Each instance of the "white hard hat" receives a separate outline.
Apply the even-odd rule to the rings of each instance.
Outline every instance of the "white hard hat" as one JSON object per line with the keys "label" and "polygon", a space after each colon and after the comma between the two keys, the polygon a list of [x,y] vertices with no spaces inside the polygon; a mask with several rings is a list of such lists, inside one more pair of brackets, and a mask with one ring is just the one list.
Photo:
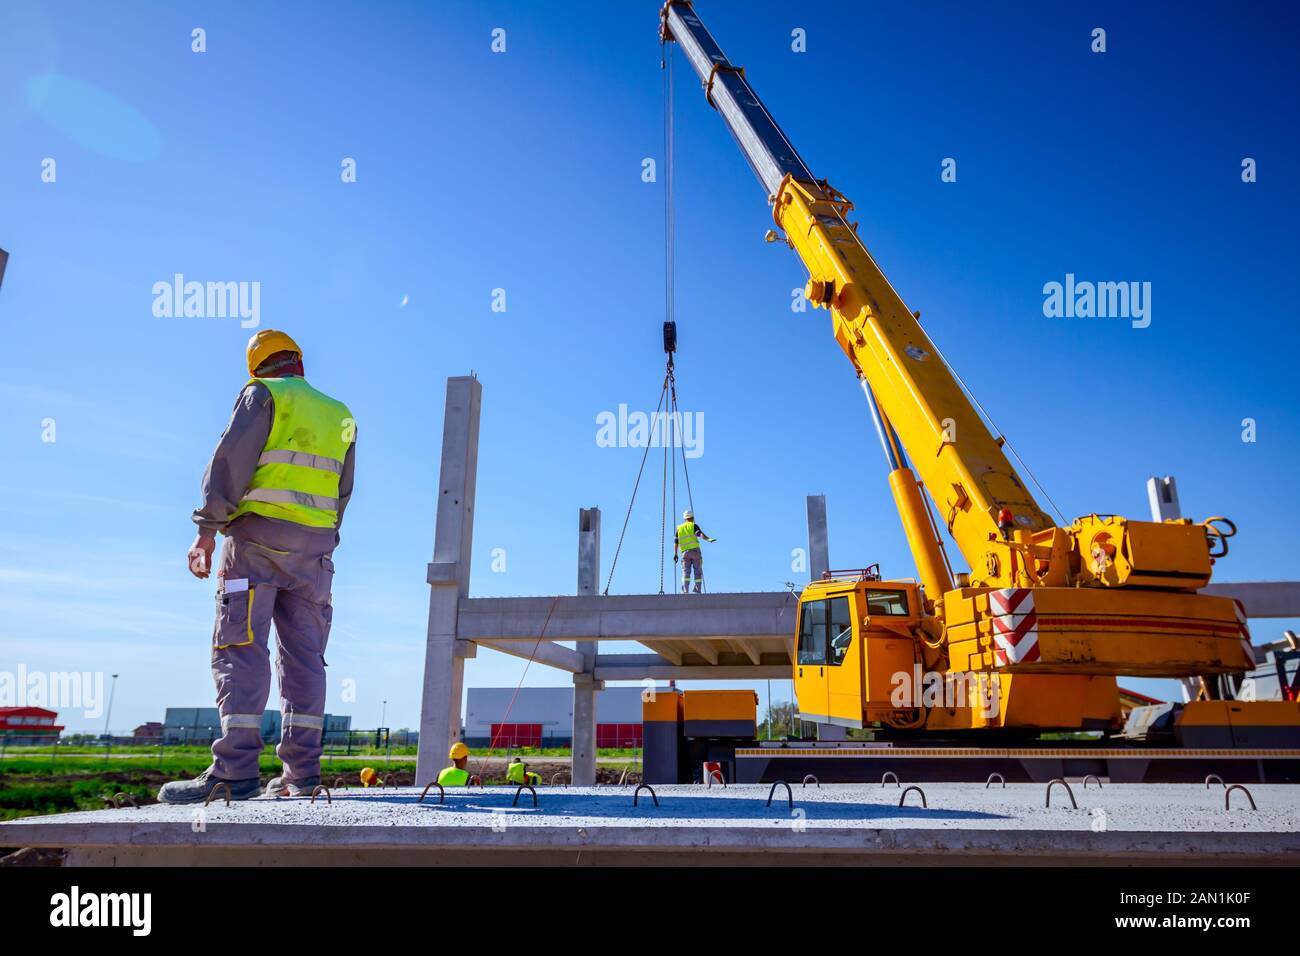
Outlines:
{"label": "white hard hat", "polygon": [[687,509],[683,514],[683,520],[690,520],[694,518],[693,510]]}

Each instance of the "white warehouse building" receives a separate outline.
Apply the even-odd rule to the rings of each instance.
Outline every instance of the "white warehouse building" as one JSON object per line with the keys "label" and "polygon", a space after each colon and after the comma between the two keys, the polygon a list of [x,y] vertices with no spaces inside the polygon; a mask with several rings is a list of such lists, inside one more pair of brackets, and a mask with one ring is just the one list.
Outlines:
{"label": "white warehouse building", "polygon": [[[528,687],[516,688],[472,688],[468,688],[464,736],[465,742],[472,747],[494,746],[499,749],[525,747],[570,747],[572,742],[573,714],[573,689],[562,687]],[[607,687],[596,694],[596,747],[601,748],[639,748],[642,744],[642,689],[638,686]]]}

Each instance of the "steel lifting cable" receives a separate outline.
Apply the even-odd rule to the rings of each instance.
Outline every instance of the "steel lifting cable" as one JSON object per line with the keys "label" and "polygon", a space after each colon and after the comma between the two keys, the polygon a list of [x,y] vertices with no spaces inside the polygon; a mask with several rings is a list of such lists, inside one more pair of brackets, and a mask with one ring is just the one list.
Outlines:
{"label": "steel lifting cable", "polygon": [[[608,595],[623,543],[639,486],[648,457],[652,442],[647,440],[645,449],[633,488],[631,498],[620,533],[618,544],[611,565],[603,595]],[[668,383],[666,378],[656,407],[655,416],[657,417],[663,407],[668,390]]]}
{"label": "steel lifting cable", "polygon": [[[661,41],[661,69],[663,76],[664,124],[664,167],[665,195],[664,218],[665,244],[665,326],[675,321],[674,287],[675,259],[674,245],[675,225],[673,190],[674,151],[672,53],[666,41]],[[624,541],[627,529],[652,442],[647,441],[603,593],[608,595]],[[665,564],[667,473],[670,448],[664,447],[664,481],[661,498],[660,569],[660,593],[664,593]],[[665,379],[651,424],[662,429],[666,398],[671,394],[675,395],[672,352],[669,352]],[[675,446],[672,450],[673,458],[674,512],[676,507],[675,486],[676,465]]]}
{"label": "steel lifting cable", "polygon": [[675,322],[675,213],[674,182],[675,178],[674,145],[673,65],[671,49],[661,40],[661,69],[663,73],[664,99],[664,152],[665,204],[664,213],[665,235],[665,322]]}
{"label": "steel lifting cable", "polygon": [[[663,474],[661,490],[661,512],[660,557],[659,594],[664,594],[666,524],[667,506],[668,464],[669,447],[665,444],[663,451]],[[674,494],[673,504],[674,512],[676,507]],[[675,460],[674,462],[674,487],[675,485]]]}
{"label": "steel lifting cable", "polygon": [[[682,419],[678,404],[675,376],[671,376],[670,384],[672,413],[674,425],[674,454],[676,454],[676,425]],[[681,454],[682,466],[688,499],[688,505],[693,512],[693,494],[691,486],[687,461],[684,447]],[[675,507],[675,466],[674,468],[674,509]]]}

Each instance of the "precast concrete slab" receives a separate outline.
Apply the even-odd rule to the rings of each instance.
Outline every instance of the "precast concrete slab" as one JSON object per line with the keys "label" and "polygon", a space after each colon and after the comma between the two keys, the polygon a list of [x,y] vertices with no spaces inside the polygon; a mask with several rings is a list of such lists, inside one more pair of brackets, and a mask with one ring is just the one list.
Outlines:
{"label": "precast concrete slab", "polygon": [[1247,793],[1233,791],[1231,809],[1224,809],[1225,791],[1221,786],[1132,784],[1083,787],[1072,783],[1073,799],[1058,783],[1048,808],[1042,785],[926,784],[919,793],[890,785],[794,785],[788,798],[784,787],[757,786],[665,786],[641,790],[634,807],[634,787],[538,788],[536,808],[529,793],[507,788],[460,788],[448,791],[440,804],[436,787],[421,803],[419,789],[340,790],[331,799],[265,799],[200,807],[151,806],[27,818],[0,824],[0,846],[64,847],[70,864],[144,865],[530,864],[922,864],[1300,864],[1300,786],[1256,785]]}

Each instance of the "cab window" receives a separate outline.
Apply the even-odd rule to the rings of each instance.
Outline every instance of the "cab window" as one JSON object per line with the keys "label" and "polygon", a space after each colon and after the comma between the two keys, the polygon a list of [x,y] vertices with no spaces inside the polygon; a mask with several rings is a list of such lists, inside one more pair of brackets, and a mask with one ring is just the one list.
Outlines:
{"label": "cab window", "polygon": [[847,596],[832,598],[830,602],[830,613],[828,633],[830,642],[828,663],[832,666],[839,666],[847,654],[852,642],[852,616],[850,610],[850,602]]}
{"label": "cab window", "polygon": [[803,602],[800,611],[800,629],[797,656],[799,665],[822,665],[826,663],[827,602],[823,600]]}
{"label": "cab window", "polygon": [[869,590],[867,592],[867,615],[905,616],[909,614],[907,595],[906,591],[888,590]]}

